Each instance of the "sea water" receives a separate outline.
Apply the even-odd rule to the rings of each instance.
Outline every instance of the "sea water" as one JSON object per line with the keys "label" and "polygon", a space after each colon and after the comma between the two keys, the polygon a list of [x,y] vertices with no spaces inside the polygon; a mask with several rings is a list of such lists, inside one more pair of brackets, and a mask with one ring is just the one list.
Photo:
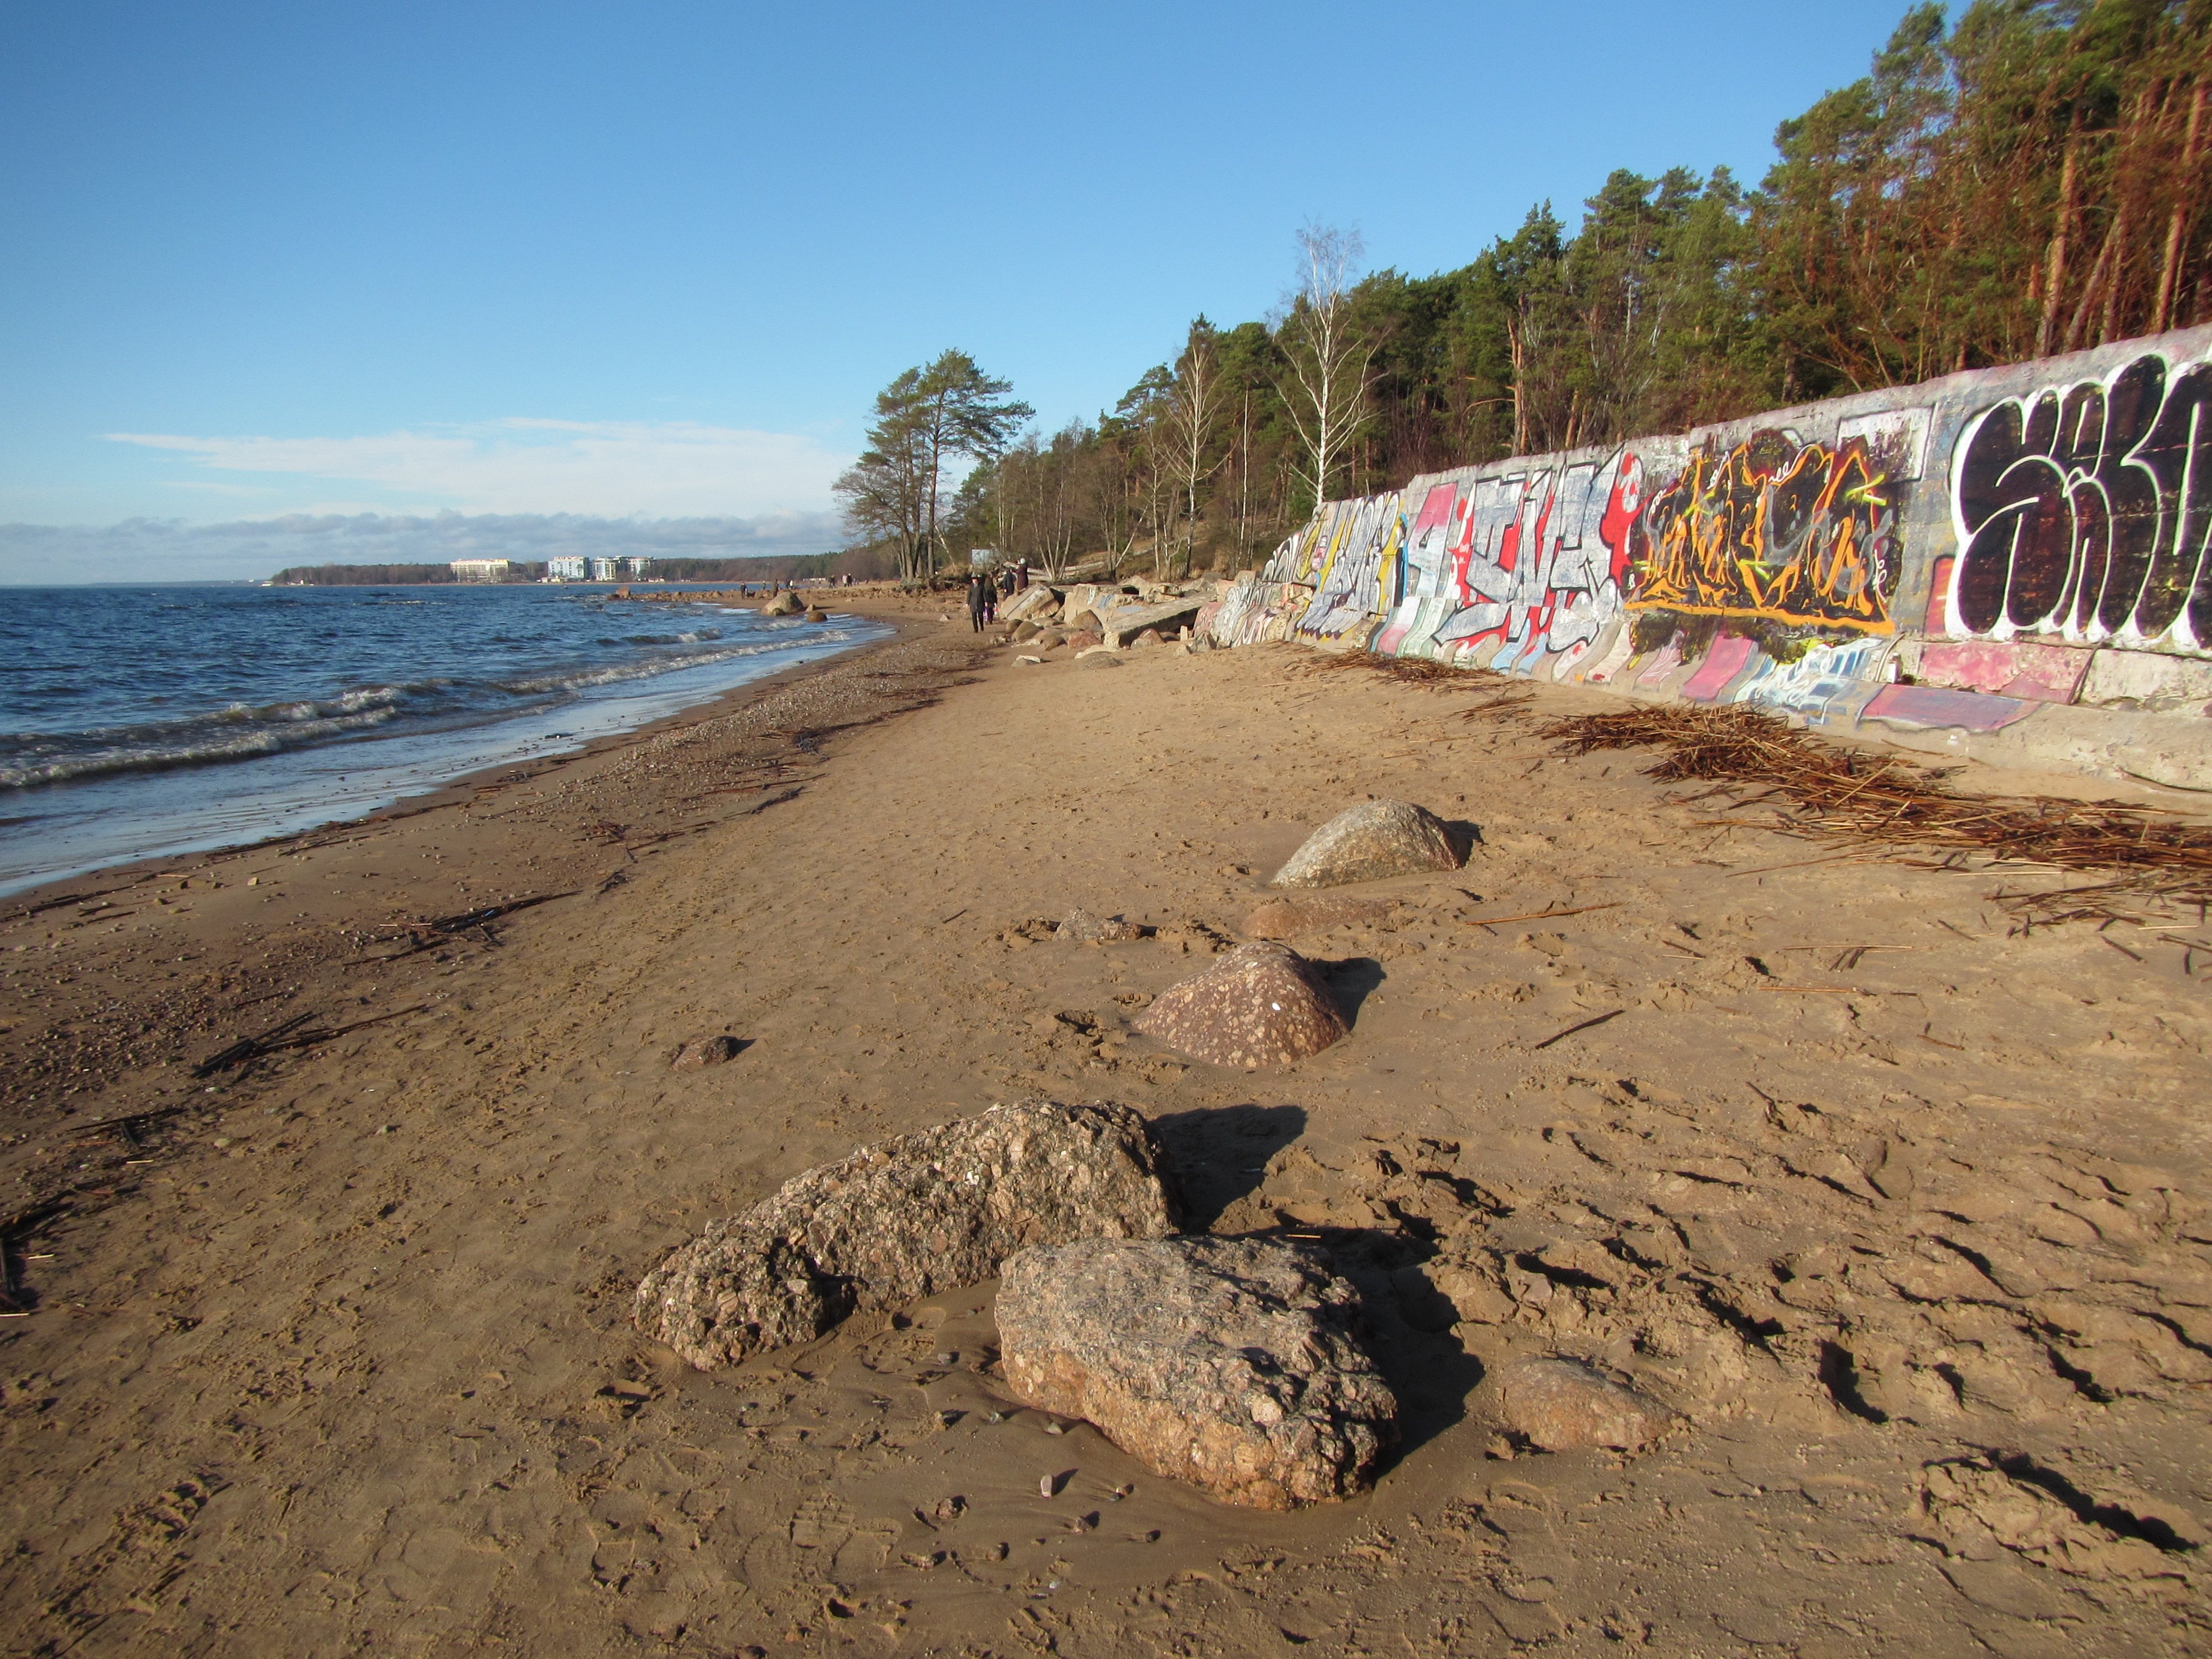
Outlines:
{"label": "sea water", "polygon": [[845,615],[816,624],[693,599],[647,604],[615,599],[611,590],[506,586],[350,588],[151,586],[0,589],[0,893],[119,862],[257,841],[362,815],[466,773],[574,748],[699,703],[729,688],[887,635],[889,628]]}

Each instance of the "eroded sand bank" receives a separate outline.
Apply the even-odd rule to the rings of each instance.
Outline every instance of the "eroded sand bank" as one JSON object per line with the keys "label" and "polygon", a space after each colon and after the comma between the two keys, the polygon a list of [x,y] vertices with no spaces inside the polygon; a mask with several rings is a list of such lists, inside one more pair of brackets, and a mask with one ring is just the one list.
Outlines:
{"label": "eroded sand bank", "polygon": [[[2206,969],[2203,927],[2008,932],[1989,877],[1840,860],[1669,799],[1626,754],[1557,760],[1522,723],[1457,718],[1493,687],[1438,692],[1308,668],[1292,647],[1020,665],[929,613],[927,630],[698,722],[460,795],[438,809],[211,862],[0,927],[9,1212],[71,1204],[9,1245],[10,1285],[36,1311],[0,1322],[6,1454],[0,1619],[8,1652],[636,1652],[1487,1653],[1551,1641],[1563,1651],[1826,1654],[2203,1650],[2212,1357],[2212,1212],[2205,1202]],[[1207,1225],[1325,1232],[1370,1294],[1378,1349],[1408,1411],[1405,1450],[1368,1498],[1286,1516],[1228,1510],[1149,1474],[1084,1426],[1064,1432],[997,1397],[988,1285],[723,1373],[690,1372],[627,1322],[637,1277],[698,1226],[865,1140],[1028,1095],[1127,1102],[1157,1121]],[[1482,830],[1466,869],[1363,888],[1399,908],[1302,940],[1355,1015],[1351,1039],[1289,1071],[1233,1074],[1168,1054],[1127,1030],[1133,1012],[1239,932],[1269,872],[1314,824],[1369,793],[1413,799]],[[1498,1362],[1547,1350],[1584,1353],[1636,1374],[1690,1420],[1651,1453],[1517,1455],[1490,1417]],[[1483,1261],[1504,1288],[1499,1320],[1443,1329],[1420,1274],[1440,1255]],[[379,1022],[200,1082],[189,1064],[302,1014],[301,1031]],[[1042,926],[1078,906],[1159,929],[1135,944],[1062,945]],[[549,892],[574,896],[437,936],[399,926]],[[672,1072],[678,1042],[726,1031],[749,1045],[725,1066]]]}

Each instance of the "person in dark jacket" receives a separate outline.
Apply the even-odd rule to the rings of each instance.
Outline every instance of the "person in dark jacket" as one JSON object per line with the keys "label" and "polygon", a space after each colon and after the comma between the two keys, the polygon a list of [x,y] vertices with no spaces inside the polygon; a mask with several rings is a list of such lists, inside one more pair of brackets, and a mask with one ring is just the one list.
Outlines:
{"label": "person in dark jacket", "polygon": [[983,630],[986,604],[984,581],[980,574],[971,574],[968,592],[968,602],[971,620],[971,631],[979,632]]}

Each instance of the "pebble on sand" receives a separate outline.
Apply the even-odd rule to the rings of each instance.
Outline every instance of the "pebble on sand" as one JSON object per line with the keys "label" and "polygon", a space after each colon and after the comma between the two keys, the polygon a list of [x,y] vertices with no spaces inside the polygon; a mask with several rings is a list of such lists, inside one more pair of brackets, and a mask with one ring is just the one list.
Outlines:
{"label": "pebble on sand", "polygon": [[1564,1358],[1521,1359],[1504,1368],[1499,1380],[1504,1425],[1546,1451],[1593,1445],[1635,1451],[1658,1437],[1674,1419],[1673,1413],[1638,1390],[1616,1383],[1587,1364]]}

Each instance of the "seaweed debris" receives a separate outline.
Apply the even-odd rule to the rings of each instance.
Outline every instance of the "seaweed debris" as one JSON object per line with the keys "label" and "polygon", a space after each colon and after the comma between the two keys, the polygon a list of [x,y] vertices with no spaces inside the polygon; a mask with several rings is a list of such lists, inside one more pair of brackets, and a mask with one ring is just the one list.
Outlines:
{"label": "seaweed debris", "polygon": [[1487,670],[1465,669],[1425,659],[1400,659],[1364,649],[1322,655],[1303,666],[1309,672],[1336,672],[1349,669],[1364,669],[1402,683],[1438,690],[1466,690],[1471,683],[1505,678]]}
{"label": "seaweed debris", "polygon": [[1638,747],[1662,750],[1662,758],[1644,770],[1655,779],[1765,787],[1739,805],[1771,800],[1788,813],[1781,827],[1810,839],[1868,851],[1920,848],[1941,853],[1938,867],[1984,868],[1977,860],[2079,872],[2118,872],[2107,881],[2051,890],[2000,892],[1992,898],[2027,927],[2064,921],[2143,921],[2172,906],[2212,907],[2212,829],[2177,821],[2170,812],[2117,802],[1960,796],[1940,787],[1942,775],[1897,757],[1829,744],[1759,710],[1668,703],[1554,720],[1540,729],[1566,756]]}

